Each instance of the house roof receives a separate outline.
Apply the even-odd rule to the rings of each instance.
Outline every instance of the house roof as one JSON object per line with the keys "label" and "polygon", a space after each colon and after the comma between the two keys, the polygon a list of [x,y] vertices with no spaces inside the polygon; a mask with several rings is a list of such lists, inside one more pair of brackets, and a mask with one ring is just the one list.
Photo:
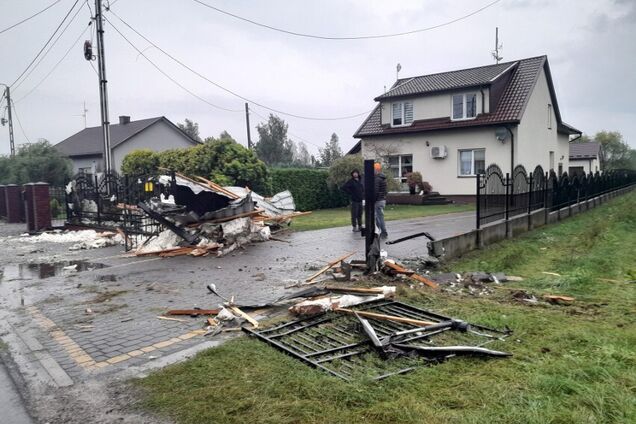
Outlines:
{"label": "house roof", "polygon": [[581,134],[579,130],[562,122],[546,56],[538,56],[517,61],[462,70],[398,80],[390,90],[383,95],[376,97],[376,101],[410,97],[437,92],[489,85],[499,80],[506,75],[509,79],[498,102],[490,113],[482,113],[472,120],[453,121],[448,117],[419,120],[414,121],[410,126],[392,128],[389,124],[381,124],[381,104],[378,104],[356,132],[354,138],[401,133],[407,133],[456,128],[519,123],[542,68],[544,70],[553,102],[553,106],[558,125],[557,131],[568,134]]}
{"label": "house roof", "polygon": [[585,142],[581,143],[571,143],[569,149],[569,159],[594,159],[598,158],[600,149],[600,144],[597,142]]}
{"label": "house roof", "polygon": [[376,101],[421,94],[458,89],[464,87],[470,87],[488,84],[504,72],[516,64],[518,62],[508,62],[499,64],[426,75],[409,78],[399,79],[389,91],[375,98]]}
{"label": "house roof", "polygon": [[[78,156],[99,155],[103,154],[103,145],[102,126],[86,128],[53,146],[61,153],[70,157]],[[111,148],[115,148],[122,143],[160,121],[164,121],[175,128],[194,144],[199,143],[194,140],[165,117],[164,116],[133,121],[126,124],[110,124]]]}

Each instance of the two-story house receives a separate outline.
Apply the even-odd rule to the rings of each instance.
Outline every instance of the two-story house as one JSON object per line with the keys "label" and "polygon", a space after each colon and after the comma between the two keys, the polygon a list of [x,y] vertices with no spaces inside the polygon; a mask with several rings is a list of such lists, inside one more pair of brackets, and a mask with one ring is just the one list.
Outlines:
{"label": "two-story house", "polygon": [[378,104],[353,136],[361,140],[349,153],[362,152],[364,157],[376,159],[383,157],[388,165],[387,176],[403,181],[405,172],[419,171],[435,190],[445,195],[475,195],[475,175],[484,171],[485,167],[492,163],[498,164],[504,172],[509,172],[520,163],[530,172],[538,165],[558,173],[568,170],[570,136],[582,133],[562,121],[548,62],[546,55],[511,62],[409,78],[399,78],[388,91],[374,99]]}

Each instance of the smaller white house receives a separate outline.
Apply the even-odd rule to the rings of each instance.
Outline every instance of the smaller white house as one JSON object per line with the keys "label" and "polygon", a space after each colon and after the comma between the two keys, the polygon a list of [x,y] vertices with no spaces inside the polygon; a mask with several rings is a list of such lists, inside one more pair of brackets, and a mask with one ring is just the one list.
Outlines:
{"label": "smaller white house", "polygon": [[385,158],[390,167],[384,173],[402,183],[406,173],[417,171],[443,196],[474,196],[476,191],[475,175],[484,172],[486,166],[496,162],[504,172],[511,172],[514,166],[521,164],[531,173],[538,164],[546,171],[553,170],[559,174],[568,170],[570,154],[570,136],[582,133],[563,122],[547,57],[541,56],[514,61],[435,74],[398,79],[389,90],[375,98],[377,105],[353,136],[361,140],[349,153],[361,153],[367,159]]}
{"label": "smaller white house", "polygon": [[570,143],[569,166],[568,173],[569,175],[593,173],[600,171],[600,153],[601,151],[599,142],[587,142],[583,143]]}
{"label": "smaller white house", "polygon": [[[175,148],[188,148],[200,143],[193,139],[165,117],[160,117],[131,121],[129,116],[119,116],[119,123],[110,125],[112,160],[112,169],[120,173],[124,157],[133,150],[144,149],[149,149],[153,151],[162,151]],[[70,158],[73,163],[73,173],[82,172],[94,174],[103,171],[103,141],[102,126],[86,128],[62,141],[54,146],[60,153]]]}

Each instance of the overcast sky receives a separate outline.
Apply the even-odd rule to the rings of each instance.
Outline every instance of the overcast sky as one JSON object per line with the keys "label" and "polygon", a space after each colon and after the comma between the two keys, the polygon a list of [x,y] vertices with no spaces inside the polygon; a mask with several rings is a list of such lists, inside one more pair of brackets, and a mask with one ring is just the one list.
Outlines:
{"label": "overcast sky", "polygon": [[[400,37],[349,41],[333,41],[295,37],[242,22],[188,0],[111,0],[113,11],[150,40],[209,79],[249,99],[269,107],[297,115],[324,118],[355,115],[373,109],[373,99],[396,80],[396,64],[403,66],[399,76],[405,77],[491,64],[495,29],[498,25],[505,61],[546,54],[549,59],[563,120],[589,134],[603,129],[621,131],[627,142],[636,148],[636,77],[636,0],[503,0],[471,17],[435,30]],[[176,123],[189,118],[200,124],[201,136],[216,136],[225,129],[241,143],[246,144],[244,101],[216,87],[171,61],[106,11],[106,16],[150,59],[182,85],[210,103],[239,112],[221,111],[188,94],[160,73],[106,24],[106,56],[111,122],[116,122],[119,115],[130,115],[133,120],[163,115]],[[209,4],[247,18],[292,31],[329,36],[352,36],[401,32],[436,25],[469,14],[494,0],[408,1],[327,0],[315,1],[281,0],[251,1],[201,0]],[[81,114],[86,101],[88,127],[100,124],[98,82],[95,72],[83,57],[82,40],[92,38],[89,29],[54,71],[49,73],[87,26],[91,15],[85,5],[54,47],[26,79],[12,88],[17,114],[24,130],[15,122],[16,144],[46,138],[55,144],[85,127]],[[52,34],[75,0],[62,0],[46,12],[0,36],[0,83],[12,84]],[[305,120],[280,114],[288,122],[291,139],[305,141],[313,154],[336,131],[346,152],[355,143],[352,135],[366,116],[334,121]],[[50,4],[55,0],[0,0],[0,31]],[[255,127],[270,111],[252,104],[252,138],[257,139]],[[0,154],[9,152],[8,127],[0,127]],[[32,91],[48,73],[48,78]]]}

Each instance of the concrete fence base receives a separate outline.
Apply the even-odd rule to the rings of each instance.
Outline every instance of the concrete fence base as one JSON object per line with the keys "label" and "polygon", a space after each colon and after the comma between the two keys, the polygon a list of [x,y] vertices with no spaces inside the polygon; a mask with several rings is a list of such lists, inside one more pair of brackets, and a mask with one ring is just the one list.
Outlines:
{"label": "concrete fence base", "polygon": [[566,219],[570,217],[598,206],[617,196],[625,194],[633,190],[636,184],[628,187],[620,189],[589,199],[555,211],[550,211],[546,209],[539,209],[527,214],[519,215],[483,226],[482,228],[458,235],[430,242],[427,243],[429,254],[444,260],[454,258],[473,250],[478,249],[505,239],[514,237],[531,230]]}

